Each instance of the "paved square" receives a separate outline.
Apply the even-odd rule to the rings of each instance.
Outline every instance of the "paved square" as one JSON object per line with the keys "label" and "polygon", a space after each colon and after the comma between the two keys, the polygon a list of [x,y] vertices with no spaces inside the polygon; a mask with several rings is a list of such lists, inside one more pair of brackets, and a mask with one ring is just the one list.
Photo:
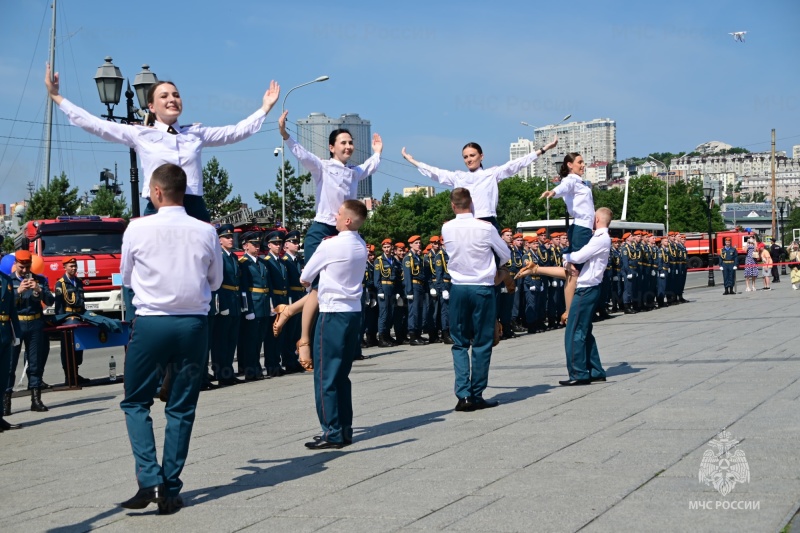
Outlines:
{"label": "paved square", "polygon": [[[355,363],[352,374],[356,429],[354,445],[342,450],[309,453],[302,444],[318,431],[313,402],[312,375],[294,375],[202,393],[189,458],[183,476],[186,507],[174,516],[158,517],[155,505],[141,512],[121,510],[116,504],[135,493],[134,465],[119,403],[123,395],[120,383],[45,394],[48,413],[30,413],[27,398],[15,398],[11,422],[25,424],[24,430],[0,433],[0,529],[7,531],[293,531],[497,531],[779,531],[800,506],[800,416],[800,357],[798,353],[800,294],[785,280],[772,291],[723,296],[721,287],[689,291],[690,303],[638,315],[619,315],[594,327],[609,382],[567,389],[556,385],[564,376],[563,330],[520,336],[495,348],[486,396],[501,400],[499,408],[470,413],[454,413],[453,374],[449,347],[442,345],[365,350],[368,360]],[[738,482],[726,496],[698,479],[706,444],[724,428],[739,442],[749,468],[750,482]],[[156,401],[152,413],[158,442],[164,430],[163,403]],[[720,480],[728,463],[714,458],[714,471]]]}

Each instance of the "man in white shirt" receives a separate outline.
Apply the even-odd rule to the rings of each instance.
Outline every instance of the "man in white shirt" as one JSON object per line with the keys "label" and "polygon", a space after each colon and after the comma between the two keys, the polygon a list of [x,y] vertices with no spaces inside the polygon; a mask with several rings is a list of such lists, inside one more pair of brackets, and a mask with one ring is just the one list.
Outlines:
{"label": "man in white shirt", "polygon": [[[450,333],[454,343],[452,347],[455,375],[455,393],[458,399],[455,411],[469,411],[497,406],[500,402],[483,400],[482,394],[488,383],[488,375],[494,337],[494,328],[496,313],[496,299],[494,285],[496,270],[495,255],[499,260],[499,264],[505,264],[510,258],[510,249],[490,223],[475,218],[472,212],[472,199],[469,190],[459,187],[451,191],[451,207],[456,215],[455,219],[445,223],[442,229],[442,237],[449,255],[448,268],[452,284],[449,297],[450,315]],[[472,349],[471,360],[469,351],[471,338]]]}
{"label": "man in white shirt", "polygon": [[[565,266],[568,262],[571,269],[571,275],[577,275],[577,287],[569,311],[565,332],[566,363],[570,379],[558,383],[563,386],[587,385],[594,381],[606,381],[606,375],[601,363],[596,341],[592,333],[592,317],[601,293],[601,285],[609,257],[611,242],[608,232],[608,226],[612,218],[612,211],[607,208],[596,209],[594,221],[595,231],[589,242],[576,252],[564,254],[563,259]],[[580,273],[571,265],[583,264]]]}
{"label": "man in white shirt", "polygon": [[361,303],[363,268],[367,258],[366,245],[357,232],[367,217],[366,205],[357,200],[346,200],[340,207],[336,217],[336,228],[338,235],[323,240],[303,270],[299,282],[308,289],[319,275],[318,291],[319,311],[312,347],[314,372],[314,387],[317,412],[323,434],[304,445],[313,450],[339,449],[352,443],[353,432],[352,425],[353,414],[351,388],[349,374],[354,357],[358,354],[360,345]]}
{"label": "man in white shirt", "polygon": [[[124,286],[134,288],[136,312],[125,359],[125,396],[121,403],[135,460],[137,480],[140,488],[136,495],[119,505],[128,509],[142,509],[157,502],[160,514],[170,514],[182,507],[180,474],[186,460],[204,368],[208,344],[207,323],[211,291],[219,288],[222,281],[222,265],[217,236],[212,226],[187,215],[182,203],[186,188],[186,173],[177,165],[165,164],[154,170],[150,180],[150,196],[158,212],[150,216],[132,220],[123,237],[121,268]],[[172,379],[165,409],[166,422],[162,466],[158,464],[150,411],[159,378],[170,365]]]}

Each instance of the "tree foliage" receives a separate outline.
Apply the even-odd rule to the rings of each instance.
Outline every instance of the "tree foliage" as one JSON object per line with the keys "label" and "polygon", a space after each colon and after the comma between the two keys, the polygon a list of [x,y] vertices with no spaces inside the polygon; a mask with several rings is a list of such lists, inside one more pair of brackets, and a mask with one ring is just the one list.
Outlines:
{"label": "tree foliage", "polygon": [[315,215],[315,203],[313,195],[307,198],[302,191],[303,185],[311,182],[311,173],[295,176],[295,170],[289,161],[284,161],[284,168],[285,190],[286,196],[285,203],[286,221],[280,221],[283,206],[281,194],[281,184],[282,176],[279,168],[276,175],[275,190],[268,190],[265,194],[254,193],[255,199],[263,206],[272,209],[275,217],[276,225],[279,221],[283,227],[292,229],[309,226]]}
{"label": "tree foliage", "polygon": [[131,215],[124,195],[116,196],[112,190],[106,187],[100,187],[97,193],[90,203],[81,210],[81,214],[87,214],[129,219]]}
{"label": "tree foliage", "polygon": [[71,189],[67,175],[63,171],[59,177],[54,177],[50,182],[49,187],[42,186],[32,194],[25,212],[24,221],[43,219],[50,219],[60,216],[76,215],[81,203],[77,187]]}
{"label": "tree foliage", "polygon": [[[429,236],[441,234],[441,225],[454,217],[449,203],[449,191],[442,192],[430,198],[421,193],[406,197],[386,191],[380,204],[361,228],[361,232],[367,242],[377,244],[387,237],[397,241],[406,242],[409,236],[419,234],[426,243]],[[546,201],[538,199],[546,187],[545,182],[540,178],[526,179],[514,177],[500,182],[497,214],[500,226],[515,228],[519,222],[546,219]],[[708,228],[708,213],[700,179],[692,182],[679,182],[669,188],[670,230],[685,232],[705,232]],[[666,223],[666,184],[654,176],[646,176],[630,178],[627,221]],[[612,210],[614,219],[621,219],[624,197],[624,189],[602,190],[596,187],[593,191],[595,207],[607,207]],[[550,220],[564,219],[566,207],[561,199],[550,199]],[[712,207],[712,224],[715,231],[723,230],[725,225],[717,205]],[[800,209],[797,216],[800,222]]]}
{"label": "tree foliage", "polygon": [[206,206],[211,216],[212,220],[225,216],[241,208],[242,201],[240,195],[235,195],[229,201],[228,197],[232,191],[232,185],[229,184],[229,176],[227,171],[221,167],[216,157],[212,157],[205,166],[203,170],[203,195]]}

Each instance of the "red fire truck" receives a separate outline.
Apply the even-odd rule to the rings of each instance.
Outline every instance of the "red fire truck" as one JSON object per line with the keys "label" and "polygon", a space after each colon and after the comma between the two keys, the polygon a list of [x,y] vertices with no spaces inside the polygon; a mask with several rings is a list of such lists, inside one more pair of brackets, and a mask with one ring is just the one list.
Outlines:
{"label": "red fire truck", "polygon": [[[688,269],[708,267],[709,242],[708,233],[686,233],[685,245],[688,257],[687,262]],[[747,248],[747,239],[755,234],[754,233],[733,230],[714,233],[713,244],[713,260],[716,265],[719,252],[724,246],[724,241],[727,237],[731,239],[731,244],[737,251],[739,255],[738,258],[740,265],[744,264]]]}
{"label": "red fire truck", "polygon": [[[44,275],[48,280],[50,288],[54,290],[56,281],[64,275],[63,260],[69,256],[77,259],[78,270],[77,275],[83,280],[87,310],[106,312],[121,312],[121,296],[120,287],[112,283],[112,275],[120,273],[120,262],[123,236],[127,223],[124,219],[93,216],[69,216],[59,217],[53,220],[35,220],[26,222],[20,231],[15,236],[15,249],[25,249],[41,257],[44,263]],[[45,310],[45,314],[53,314],[54,310],[52,306]]]}

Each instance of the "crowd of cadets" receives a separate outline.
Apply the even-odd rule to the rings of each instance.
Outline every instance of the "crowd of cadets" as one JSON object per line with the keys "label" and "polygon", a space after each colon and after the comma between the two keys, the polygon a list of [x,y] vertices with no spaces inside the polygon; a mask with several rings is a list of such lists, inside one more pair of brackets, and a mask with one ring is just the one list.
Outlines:
{"label": "crowd of cadets", "polygon": [[[377,253],[374,245],[368,245],[368,257],[363,284],[363,347],[377,346],[386,347],[402,344],[416,346],[436,342],[452,343],[449,332],[449,298],[450,280],[447,268],[448,256],[439,236],[432,236],[423,250],[421,236],[413,235],[404,243],[385,239],[381,244],[381,252]],[[687,257],[683,235],[673,231],[663,238],[638,230],[613,239],[609,260],[602,284],[602,296],[595,314],[596,321],[608,318],[612,312],[636,313],[686,302],[683,296],[687,270]],[[560,318],[565,310],[564,281],[546,276],[529,275],[501,285],[498,290],[498,320],[502,327],[502,339],[513,338],[516,332],[534,333],[563,327]],[[568,245],[566,233],[554,232],[547,238],[545,229],[539,229],[535,235],[524,236],[505,227],[501,232],[511,251],[511,258],[505,266],[513,276],[528,262],[544,266],[562,266],[562,254]]]}
{"label": "crowd of cadets", "polygon": [[[298,252],[301,234],[276,231],[264,237],[258,233],[242,234],[242,243],[267,243],[268,250],[256,260],[247,253],[224,269],[226,278],[212,305],[211,362],[215,377],[223,386],[236,383],[232,366],[234,350],[238,353],[238,375],[250,380],[304,371],[298,363],[295,346],[300,336],[300,316],[294,316],[276,339],[271,331],[275,316],[270,312],[277,304],[294,302],[306,293],[298,281],[304,263]],[[452,344],[449,328],[449,290],[448,255],[439,236],[431,236],[424,248],[420,235],[412,235],[406,243],[383,239],[380,250],[368,244],[368,258],[363,279],[362,314],[362,348],[376,346],[387,347],[403,344],[418,346],[441,342]],[[612,312],[636,313],[684,302],[687,258],[683,235],[673,232],[663,238],[638,230],[612,240],[609,260],[602,285],[602,296],[595,314],[596,321],[608,318]],[[502,327],[502,339],[512,338],[519,332],[535,333],[561,327],[560,318],[565,311],[564,280],[529,274],[498,287],[498,320]],[[545,229],[539,229],[535,235],[524,236],[505,227],[500,234],[511,249],[511,258],[505,266],[513,277],[528,261],[543,266],[562,266],[562,253],[568,245],[566,233],[553,232],[547,238]],[[263,346],[265,368],[261,368],[258,356]],[[232,233],[232,226],[220,228],[220,233]],[[220,307],[219,302],[230,300],[229,304]]]}

